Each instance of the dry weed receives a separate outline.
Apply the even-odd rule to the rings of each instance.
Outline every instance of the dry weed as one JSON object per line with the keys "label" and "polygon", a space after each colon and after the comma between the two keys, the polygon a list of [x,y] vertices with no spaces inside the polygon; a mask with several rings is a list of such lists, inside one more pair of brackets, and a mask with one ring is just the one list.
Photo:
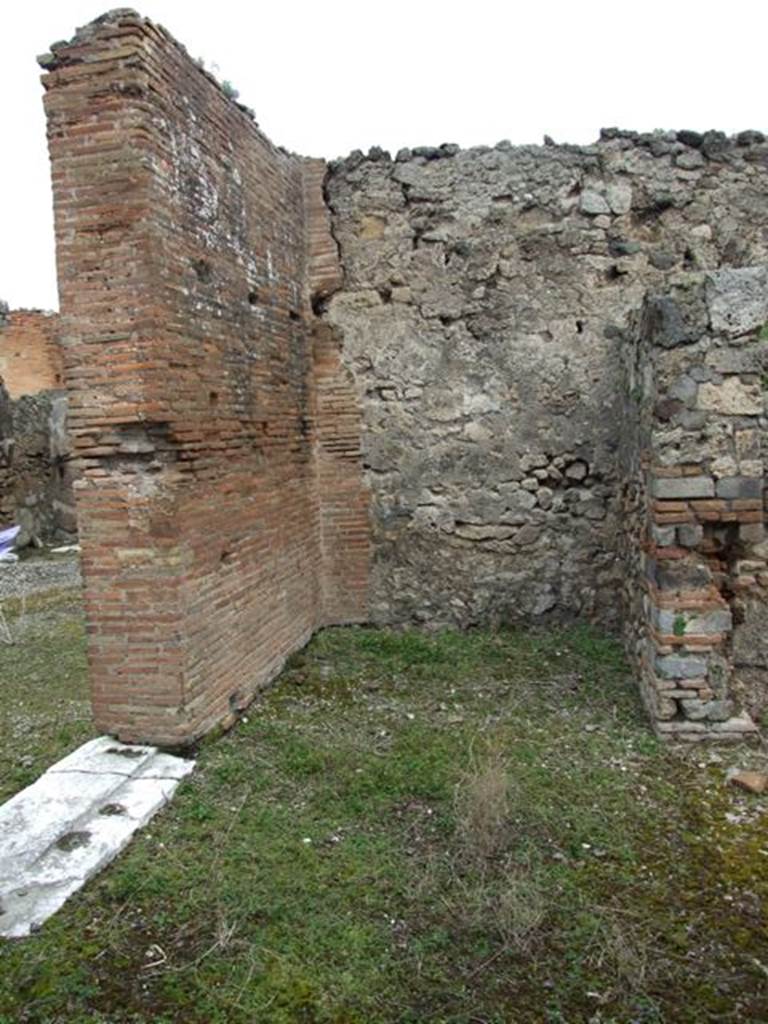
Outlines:
{"label": "dry weed", "polygon": [[500,750],[492,746],[479,762],[475,762],[456,788],[455,809],[457,833],[463,855],[468,862],[476,866],[487,863],[500,855],[508,842],[509,825],[513,799],[513,791],[506,761]]}

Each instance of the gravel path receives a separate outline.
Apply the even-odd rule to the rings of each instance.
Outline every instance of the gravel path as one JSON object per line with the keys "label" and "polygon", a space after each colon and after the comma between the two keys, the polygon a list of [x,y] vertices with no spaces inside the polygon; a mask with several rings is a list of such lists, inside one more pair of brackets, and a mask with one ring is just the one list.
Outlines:
{"label": "gravel path", "polygon": [[11,597],[19,597],[48,590],[60,589],[78,586],[81,580],[79,559],[75,553],[48,558],[31,558],[15,563],[0,563],[0,599]]}

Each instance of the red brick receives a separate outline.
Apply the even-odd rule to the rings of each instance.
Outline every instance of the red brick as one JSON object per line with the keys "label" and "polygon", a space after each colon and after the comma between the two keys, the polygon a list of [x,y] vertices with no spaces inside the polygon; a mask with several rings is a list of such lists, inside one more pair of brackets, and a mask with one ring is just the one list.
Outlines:
{"label": "red brick", "polygon": [[338,339],[314,317],[312,306],[341,285],[341,272],[322,194],[325,165],[279,151],[164,30],[123,11],[58,52],[59,62],[44,79],[53,175],[64,359],[71,400],[72,437],[84,474],[76,491],[81,525],[94,709],[98,726],[125,739],[174,744],[193,740],[241,707],[321,625],[366,620],[369,565],[368,498],[362,482],[359,411],[354,389],[340,363]]}

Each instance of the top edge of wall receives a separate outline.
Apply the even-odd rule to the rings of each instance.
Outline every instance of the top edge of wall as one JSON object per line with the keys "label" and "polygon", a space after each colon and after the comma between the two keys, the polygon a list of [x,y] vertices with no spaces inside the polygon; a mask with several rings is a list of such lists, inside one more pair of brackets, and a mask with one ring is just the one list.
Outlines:
{"label": "top edge of wall", "polygon": [[638,148],[648,149],[651,155],[664,155],[672,145],[679,144],[700,151],[705,158],[712,160],[721,159],[731,150],[744,151],[757,148],[768,153],[768,140],[765,133],[755,130],[745,130],[730,136],[718,130],[699,132],[684,129],[678,130],[641,132],[613,127],[601,129],[599,138],[592,144],[557,143],[546,135],[542,144],[514,144],[505,139],[493,145],[478,145],[464,148],[454,143],[444,143],[439,146],[421,146],[400,149],[394,157],[388,151],[374,145],[366,154],[357,149],[347,156],[328,162],[332,170],[368,162],[404,162],[415,160],[422,162],[464,156],[478,156],[496,151],[515,153],[597,155],[603,147]]}
{"label": "top edge of wall", "polygon": [[[248,121],[251,127],[270,148],[284,156],[300,159],[304,157],[272,142],[261,129],[251,108],[241,103],[227,91],[227,85],[218,80],[200,61],[193,58],[187,49],[169,30],[132,8],[115,8],[96,18],[84,26],[78,27],[71,39],[56,41],[50,45],[49,51],[37,57],[38,64],[49,74],[67,67],[104,59],[103,54],[90,57],[83,51],[91,44],[97,41],[102,34],[108,36],[112,30],[133,28],[159,35],[166,42],[181,52],[220,93],[224,99]],[[46,85],[46,75],[42,81]]]}
{"label": "top edge of wall", "polygon": [[[713,129],[702,132],[686,129],[641,132],[614,127],[600,129],[599,138],[590,145],[556,142],[546,134],[541,144],[528,143],[514,145],[507,139],[492,145],[460,146],[454,143],[444,143],[438,146],[421,146],[400,149],[393,159],[389,151],[375,145],[366,154],[357,148],[347,155],[327,162],[331,169],[348,169],[363,162],[403,162],[411,160],[427,161],[467,155],[480,155],[494,151],[524,153],[556,152],[588,155],[598,153],[603,145],[635,146],[647,149],[654,155],[660,155],[659,149],[677,143],[699,150],[708,159],[721,158],[729,150],[743,150],[755,147],[768,147],[766,133],[750,128],[732,135]],[[290,157],[309,158],[271,142],[259,127],[253,111],[228,93],[225,85],[190,55],[188,49],[165,28],[132,8],[114,8],[77,29],[71,39],[52,43],[49,51],[38,58],[38,63],[47,71],[55,71],[72,64],[87,61],[87,57],[70,52],[97,39],[100,33],[116,28],[134,27],[157,32],[187,56],[234,107],[250,120],[261,137],[278,152]]]}

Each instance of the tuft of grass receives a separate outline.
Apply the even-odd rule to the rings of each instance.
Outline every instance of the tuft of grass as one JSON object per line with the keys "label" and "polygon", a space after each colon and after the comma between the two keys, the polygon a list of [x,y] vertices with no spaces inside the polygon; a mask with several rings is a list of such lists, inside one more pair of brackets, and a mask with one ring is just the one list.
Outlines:
{"label": "tuft of grass", "polygon": [[470,864],[483,866],[502,852],[507,844],[512,806],[511,782],[503,754],[497,748],[485,754],[480,764],[474,764],[457,785],[455,814],[457,833],[465,858]]}

